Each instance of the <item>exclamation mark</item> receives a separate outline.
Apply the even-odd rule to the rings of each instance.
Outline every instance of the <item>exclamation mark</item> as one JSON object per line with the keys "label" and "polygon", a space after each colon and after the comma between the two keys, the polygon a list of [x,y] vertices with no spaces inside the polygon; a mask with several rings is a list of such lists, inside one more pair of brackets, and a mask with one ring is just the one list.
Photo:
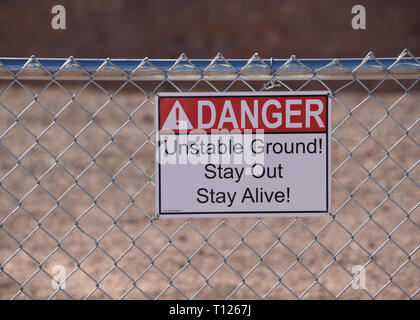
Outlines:
{"label": "exclamation mark", "polygon": [[180,112],[178,106],[175,111],[176,113],[176,125],[179,129],[180,123],[179,119],[180,115]]}
{"label": "exclamation mark", "polygon": [[322,153],[322,139],[320,138],[318,139],[319,147],[319,153]]}
{"label": "exclamation mark", "polygon": [[287,200],[287,202],[290,202],[290,189],[291,188],[287,187],[286,192],[287,196],[286,194]]}

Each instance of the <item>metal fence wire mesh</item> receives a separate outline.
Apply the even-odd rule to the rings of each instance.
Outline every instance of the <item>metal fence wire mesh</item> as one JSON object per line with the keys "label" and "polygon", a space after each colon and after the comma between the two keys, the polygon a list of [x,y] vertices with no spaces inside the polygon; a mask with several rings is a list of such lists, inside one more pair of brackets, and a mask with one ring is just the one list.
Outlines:
{"label": "metal fence wire mesh", "polygon": [[[184,53],[177,60],[47,59],[0,58],[0,298],[5,299],[108,299],[234,299],[345,298],[368,299],[420,297],[420,208],[420,60],[406,50],[398,57],[378,59],[371,52],[364,59],[261,59],[257,54],[248,60],[227,60],[220,53],[212,60],[190,60]],[[332,97],[332,212],[326,217],[287,218],[177,219],[153,220],[155,205],[155,112],[154,97],[157,92],[211,91],[245,91],[328,90]]]}

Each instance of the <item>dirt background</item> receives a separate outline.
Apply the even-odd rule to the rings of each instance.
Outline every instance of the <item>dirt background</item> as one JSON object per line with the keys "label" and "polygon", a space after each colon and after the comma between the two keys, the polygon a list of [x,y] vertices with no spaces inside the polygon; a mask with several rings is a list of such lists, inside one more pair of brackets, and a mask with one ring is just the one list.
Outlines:
{"label": "dirt background", "polygon": [[[335,217],[292,219],[181,219],[150,221],[154,208],[154,105],[134,87],[124,87],[115,96],[115,102],[107,103],[108,95],[92,83],[79,92],[84,82],[61,82],[68,92],[56,85],[43,81],[22,83],[39,96],[38,102],[17,83],[4,90],[11,82],[0,81],[0,271],[0,298],[121,298],[133,299],[156,298],[296,298],[343,298],[366,299],[371,295],[379,298],[417,298],[420,285],[419,177],[420,139],[419,119],[420,83],[415,84],[408,97],[398,84],[391,80],[383,83],[366,102],[367,93],[357,82],[338,92],[332,108],[336,140],[332,142],[332,166],[335,171],[332,183],[332,204]],[[51,9],[56,1],[4,0],[0,2],[0,57],[43,57],[177,58],[183,51],[191,58],[212,58],[220,51],[228,58],[250,58],[255,51],[263,57],[286,58],[295,53],[299,58],[362,57],[372,49],[378,57],[397,56],[405,47],[419,55],[420,1],[363,0],[367,13],[367,30],[352,30],[351,25],[353,1],[202,0],[166,1],[102,0],[80,1],[61,0],[67,12],[67,30],[53,30]],[[55,292],[51,286],[54,265],[65,266],[67,279],[65,291]],[[351,270],[355,265],[366,265],[366,291],[353,289]],[[108,82],[99,84],[113,94],[123,83]],[[148,92],[158,83],[139,83]],[[173,91],[173,87],[166,83],[157,91]],[[238,82],[230,90],[249,90]],[[318,83],[311,83],[305,89],[323,89]],[[329,87],[338,88],[345,82],[330,82]],[[219,82],[213,84],[221,90],[229,84]],[[303,83],[287,82],[295,90]],[[193,84],[178,83],[184,91]],[[23,112],[18,124],[11,112],[17,115]],[[93,124],[88,113],[97,113]],[[375,127],[368,139],[366,129]],[[195,90],[209,90],[208,86],[202,85]],[[377,82],[364,82],[373,89]],[[378,143],[389,150],[389,158]],[[390,115],[378,124],[388,110]],[[253,83],[257,90],[263,83]],[[130,112],[134,121],[127,122]],[[116,132],[114,143],[109,137]]]}
{"label": "dirt background", "polygon": [[[3,81],[0,88],[0,130],[1,137],[0,160],[0,261],[4,272],[0,272],[0,298],[78,298],[114,299],[177,298],[216,299],[224,297],[247,299],[285,299],[299,297],[310,299],[347,298],[368,300],[369,294],[379,299],[388,298],[403,299],[408,297],[401,290],[417,299],[420,286],[420,215],[418,206],[420,198],[420,147],[419,107],[420,89],[418,82],[406,96],[398,84],[391,80],[381,85],[370,98],[357,82],[337,92],[333,105],[333,126],[335,139],[332,143],[332,207],[335,217],[305,218],[268,218],[260,220],[254,218],[218,219],[164,219],[151,222],[154,209],[154,105],[131,84],[122,88],[115,94],[122,82],[99,82],[108,93],[114,93],[114,102],[109,102],[106,94],[92,83],[80,90],[86,82],[62,82],[68,93],[57,85],[46,82],[21,82],[33,92],[39,94],[38,103],[17,82],[4,91],[9,82]],[[51,285],[54,265],[64,266],[67,278],[65,292],[56,292]],[[366,290],[352,289],[352,267],[366,264]],[[148,92],[157,84],[149,82],[137,82]],[[5,106],[17,115],[26,109],[18,124]],[[158,91],[175,91],[173,87],[166,82]],[[312,82],[305,89],[321,89],[319,83]],[[231,90],[247,90],[246,86],[236,83]],[[332,88],[338,89],[344,82],[329,82]],[[214,82],[218,89],[226,87],[228,83]],[[364,81],[372,89],[378,81]],[[287,82],[293,88],[298,88],[302,83]],[[364,127],[373,128],[369,139]],[[264,83],[251,83],[257,90]],[[96,115],[92,123],[87,111]],[[389,158],[379,144],[389,150]],[[107,132],[115,135],[113,144]],[[179,84],[185,91],[189,83]],[[207,90],[203,84],[195,90]],[[406,137],[403,128],[411,128]],[[133,121],[129,122],[127,113],[131,113]],[[89,154],[95,155],[95,164]],[[366,170],[372,170],[370,179]],[[73,102],[70,94],[76,94]]]}

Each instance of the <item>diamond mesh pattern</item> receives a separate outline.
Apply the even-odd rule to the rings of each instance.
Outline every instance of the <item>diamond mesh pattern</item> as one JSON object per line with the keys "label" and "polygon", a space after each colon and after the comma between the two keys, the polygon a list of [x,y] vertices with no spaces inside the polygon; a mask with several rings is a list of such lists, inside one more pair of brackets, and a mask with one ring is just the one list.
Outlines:
{"label": "diamond mesh pattern", "polygon": [[[402,298],[419,298],[420,282],[420,100],[420,61],[406,49],[391,65],[385,65],[371,53],[352,67],[338,58],[315,70],[294,55],[276,68],[273,60],[263,60],[257,54],[239,68],[236,60],[228,60],[220,54],[203,64],[196,63],[184,54],[163,69],[147,58],[124,67],[110,59],[104,60],[93,72],[71,57],[57,70],[33,56],[21,67],[13,68],[0,61],[0,213],[0,299],[222,299],[355,298],[359,299]],[[266,90],[329,90],[333,98],[332,185],[332,211],[328,217],[312,218],[282,218],[188,219],[154,220],[155,159],[154,97],[157,92],[211,91],[261,91]],[[366,275],[366,287],[354,289],[354,266],[362,266]],[[51,283],[55,276],[53,269],[57,265],[65,267],[65,286],[54,288]],[[406,77],[411,71],[418,75]]]}

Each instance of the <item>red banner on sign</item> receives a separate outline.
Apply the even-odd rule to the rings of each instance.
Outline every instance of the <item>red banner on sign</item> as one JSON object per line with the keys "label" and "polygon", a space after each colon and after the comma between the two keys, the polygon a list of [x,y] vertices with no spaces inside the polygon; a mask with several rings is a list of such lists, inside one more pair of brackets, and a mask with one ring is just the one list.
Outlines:
{"label": "red banner on sign", "polygon": [[273,96],[263,95],[261,96],[193,96],[173,97],[167,96],[159,97],[158,105],[159,111],[159,130],[166,132],[188,132],[198,129],[207,132],[213,132],[217,130],[253,131],[276,132],[327,132],[327,95]]}

